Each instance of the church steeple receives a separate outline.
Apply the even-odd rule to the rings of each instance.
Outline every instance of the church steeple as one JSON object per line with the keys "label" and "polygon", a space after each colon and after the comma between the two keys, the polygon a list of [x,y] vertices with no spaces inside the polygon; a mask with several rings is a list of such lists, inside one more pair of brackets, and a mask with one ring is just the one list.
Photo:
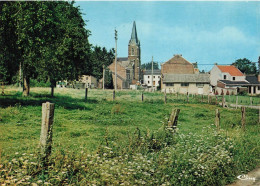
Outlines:
{"label": "church steeple", "polygon": [[139,45],[139,41],[137,36],[136,25],[135,21],[134,20],[133,24],[131,38],[129,42],[129,44],[132,44]]}

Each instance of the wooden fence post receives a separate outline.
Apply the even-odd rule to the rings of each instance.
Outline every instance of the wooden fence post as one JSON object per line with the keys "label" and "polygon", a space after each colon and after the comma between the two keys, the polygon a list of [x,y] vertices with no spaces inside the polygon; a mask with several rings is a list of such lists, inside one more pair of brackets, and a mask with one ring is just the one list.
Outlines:
{"label": "wooden fence post", "polygon": [[85,88],[85,101],[87,101],[88,92],[88,88]]}
{"label": "wooden fence post", "polygon": [[223,94],[222,96],[222,106],[224,109],[225,105],[225,98]]}
{"label": "wooden fence post", "polygon": [[215,123],[218,133],[220,129],[220,114],[219,109],[216,109],[215,119]]}
{"label": "wooden fence post", "polygon": [[210,97],[208,93],[208,105],[210,102]]}
{"label": "wooden fence post", "polygon": [[204,97],[202,93],[201,97],[201,101],[203,104],[203,102]]}
{"label": "wooden fence post", "polygon": [[218,100],[217,95],[215,95],[216,103],[217,106],[218,104]]}
{"label": "wooden fence post", "polygon": [[52,132],[54,117],[54,103],[47,102],[42,104],[42,122],[41,129],[40,142],[41,164],[45,167],[48,162],[48,158],[51,153],[52,137]]}
{"label": "wooden fence post", "polygon": [[187,103],[189,103],[189,93],[187,91]]}
{"label": "wooden fence post", "polygon": [[245,126],[246,112],[244,105],[242,108],[241,106],[241,112],[242,116],[241,120],[242,130],[245,131]]}
{"label": "wooden fence post", "polygon": [[167,101],[167,96],[166,91],[165,89],[164,98],[164,102],[166,105]]}
{"label": "wooden fence post", "polygon": [[113,90],[113,102],[115,99],[115,90]]}
{"label": "wooden fence post", "polygon": [[180,114],[180,109],[173,109],[168,122],[168,127],[171,128],[176,128],[177,126],[178,118],[179,112]]}
{"label": "wooden fence post", "polygon": [[236,96],[236,110],[238,106],[238,96]]}
{"label": "wooden fence post", "polygon": [[250,97],[250,104],[252,107],[252,97]]}
{"label": "wooden fence post", "polygon": [[142,103],[144,100],[144,96],[142,91],[141,97]]}

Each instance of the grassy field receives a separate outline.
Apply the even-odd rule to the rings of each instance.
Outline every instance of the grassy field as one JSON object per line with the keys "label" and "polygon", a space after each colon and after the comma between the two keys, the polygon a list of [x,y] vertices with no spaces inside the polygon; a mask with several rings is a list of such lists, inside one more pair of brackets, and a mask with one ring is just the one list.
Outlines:
{"label": "grassy field", "polygon": [[[207,104],[207,97],[201,104],[201,97],[190,99],[186,104],[186,96],[178,95],[167,95],[167,104],[164,104],[164,95],[158,92],[144,92],[145,101],[141,103],[141,91],[116,91],[116,101],[112,101],[112,90],[89,90],[87,103],[84,101],[85,91],[73,89],[55,89],[55,97],[50,97],[50,88],[32,88],[30,97],[26,98],[21,96],[21,92],[16,88],[8,87],[5,91],[5,96],[0,96],[0,131],[1,159],[0,168],[1,174],[0,183],[51,184],[108,185],[164,185],[222,185],[232,182],[237,175],[248,172],[260,164],[259,156],[260,152],[259,138],[258,110],[246,109],[246,133],[241,130],[241,111],[229,108],[221,108],[213,104]],[[41,126],[41,104],[47,101],[55,103],[55,112],[52,153],[48,167],[42,168],[38,163],[39,142]],[[181,109],[177,131],[174,135],[171,130],[164,127],[173,108]],[[218,134],[214,124],[216,107],[220,109],[221,117],[221,130]],[[259,98],[254,98],[256,104]]]}

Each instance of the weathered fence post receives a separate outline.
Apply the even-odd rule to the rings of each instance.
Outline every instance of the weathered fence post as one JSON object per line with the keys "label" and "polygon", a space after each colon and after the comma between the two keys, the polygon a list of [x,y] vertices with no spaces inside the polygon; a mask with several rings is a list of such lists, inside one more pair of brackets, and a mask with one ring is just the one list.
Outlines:
{"label": "weathered fence post", "polygon": [[217,95],[215,95],[216,103],[215,101],[216,105],[218,105],[218,100]]}
{"label": "weathered fence post", "polygon": [[208,93],[208,105],[210,102],[210,97]]}
{"label": "weathered fence post", "polygon": [[142,103],[144,100],[144,96],[142,91],[141,97]]}
{"label": "weathered fence post", "polygon": [[252,107],[252,97],[250,97],[250,104]]}
{"label": "weathered fence post", "polygon": [[45,167],[48,161],[48,158],[51,153],[52,137],[52,132],[54,117],[54,103],[47,102],[42,104],[42,122],[41,129],[40,142],[41,164]]}
{"label": "weathered fence post", "polygon": [[242,116],[241,120],[242,130],[245,131],[245,126],[246,112],[244,105],[242,108],[241,106],[241,112]]}
{"label": "weathered fence post", "polygon": [[238,106],[238,96],[236,96],[236,110]]}
{"label": "weathered fence post", "polygon": [[189,103],[189,93],[187,91],[187,103]]}
{"label": "weathered fence post", "polygon": [[202,93],[201,97],[201,101],[203,104],[203,99],[204,97]]}
{"label": "weathered fence post", "polygon": [[166,90],[165,88],[164,97],[164,102],[166,105],[167,101],[167,97]]}
{"label": "weathered fence post", "polygon": [[113,102],[115,99],[115,90],[113,90]]}
{"label": "weathered fence post", "polygon": [[215,123],[218,133],[220,129],[220,114],[219,109],[216,109],[215,119]]}
{"label": "weathered fence post", "polygon": [[223,94],[222,96],[222,106],[224,109],[225,105],[225,98]]}
{"label": "weathered fence post", "polygon": [[88,92],[88,88],[85,88],[85,101],[87,101]]}
{"label": "weathered fence post", "polygon": [[180,114],[180,109],[173,109],[168,122],[168,127],[171,128],[176,128],[177,126],[178,118],[179,112]]}

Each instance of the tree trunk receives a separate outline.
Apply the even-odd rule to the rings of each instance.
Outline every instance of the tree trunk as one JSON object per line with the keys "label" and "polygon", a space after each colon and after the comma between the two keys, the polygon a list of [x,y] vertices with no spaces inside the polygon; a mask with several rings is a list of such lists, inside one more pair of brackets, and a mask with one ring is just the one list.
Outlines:
{"label": "tree trunk", "polygon": [[56,85],[56,81],[53,81],[52,79],[51,84],[51,97],[54,97],[54,89]]}
{"label": "tree trunk", "polygon": [[23,96],[25,96],[25,97],[29,96],[30,90],[30,78],[26,76],[24,78],[23,92]]}

